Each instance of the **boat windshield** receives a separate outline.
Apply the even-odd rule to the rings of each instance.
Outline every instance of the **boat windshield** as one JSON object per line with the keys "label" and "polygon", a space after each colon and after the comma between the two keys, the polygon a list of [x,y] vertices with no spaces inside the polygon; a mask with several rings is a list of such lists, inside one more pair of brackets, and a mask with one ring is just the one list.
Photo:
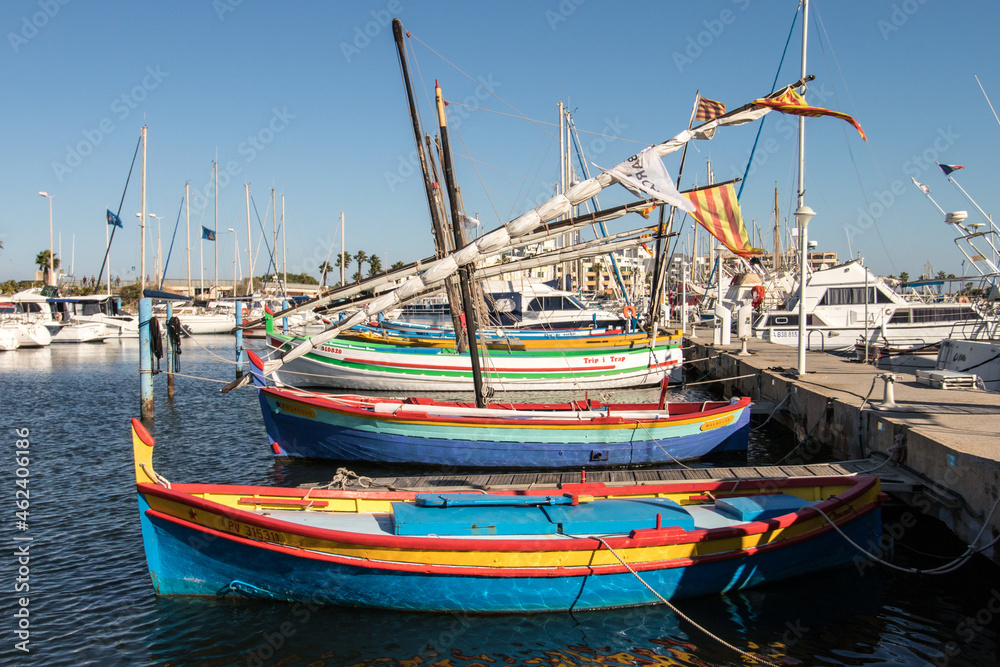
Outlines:
{"label": "boat windshield", "polygon": [[584,310],[584,306],[572,296],[547,296],[543,297],[535,297],[530,303],[527,310],[530,312],[538,312],[564,310]]}
{"label": "boat windshield", "polygon": [[[865,287],[830,287],[825,293],[818,305],[834,306],[845,305],[862,305],[866,303]],[[871,285],[868,289],[867,303],[893,303],[892,299],[885,292]]]}

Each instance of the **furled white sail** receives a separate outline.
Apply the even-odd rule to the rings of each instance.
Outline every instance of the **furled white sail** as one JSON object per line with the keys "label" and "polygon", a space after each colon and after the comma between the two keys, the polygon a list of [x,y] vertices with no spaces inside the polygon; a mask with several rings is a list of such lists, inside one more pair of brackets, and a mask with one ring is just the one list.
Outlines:
{"label": "furled white sail", "polygon": [[[369,320],[379,313],[397,306],[402,301],[435,286],[457,272],[460,267],[497,253],[510,245],[511,241],[534,231],[543,224],[569,214],[573,207],[591,198],[604,189],[622,179],[615,174],[625,174],[632,171],[626,161],[594,177],[581,182],[502,226],[489,232],[449,255],[434,262],[421,274],[408,279],[399,287],[374,299],[354,315],[321,332],[311,336],[276,359],[265,363],[264,374],[271,374],[285,363],[298,358],[335,337],[341,332]],[[710,140],[718,127],[744,124],[758,119],[770,112],[769,108],[756,107],[750,104],[691,129],[686,130],[667,141],[650,147],[647,151],[661,158],[674,152],[693,139]],[[804,82],[795,82],[768,97],[780,95],[790,88],[800,86]]]}

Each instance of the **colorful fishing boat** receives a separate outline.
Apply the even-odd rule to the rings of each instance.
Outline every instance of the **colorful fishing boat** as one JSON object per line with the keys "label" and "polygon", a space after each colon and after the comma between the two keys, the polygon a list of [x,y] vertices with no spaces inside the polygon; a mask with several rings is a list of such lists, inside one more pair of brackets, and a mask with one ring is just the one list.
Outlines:
{"label": "colorful fishing boat", "polygon": [[[270,375],[281,384],[302,387],[324,387],[358,390],[419,391],[473,391],[474,376],[470,354],[447,348],[401,346],[383,343],[353,341],[334,338],[313,347],[309,352],[284,363]],[[587,349],[544,349],[538,350],[496,349],[481,353],[482,378],[497,391],[578,390],[655,386],[667,375],[679,382],[682,357],[680,331],[672,331],[652,340],[645,346]],[[305,337],[281,334],[275,331],[272,316],[266,315],[267,342],[271,347],[286,351],[305,341]]]}
{"label": "colorful fishing boat", "polygon": [[154,591],[161,595],[232,596],[392,609],[446,612],[511,613],[598,609],[654,604],[660,600],[722,593],[851,564],[858,554],[843,536],[863,545],[881,537],[879,479],[859,476],[673,482],[618,486],[595,483],[566,484],[548,489],[492,490],[488,493],[417,493],[412,491],[312,489],[170,483],[152,468],[153,439],[137,419],[132,419],[133,451],[143,540]]}
{"label": "colorful fishing boat", "polygon": [[[573,335],[541,335],[521,336],[517,330],[492,329],[485,332],[476,332],[481,345],[490,350],[553,350],[598,349],[649,346],[656,336],[647,332],[627,332],[620,330],[572,330],[580,332]],[[337,336],[341,340],[389,344],[406,347],[433,347],[446,349],[455,347],[454,333],[407,333],[378,326],[359,325]],[[661,331],[656,335],[667,339],[676,335],[675,331]],[[549,334],[545,331],[532,330],[536,334]]]}
{"label": "colorful fishing boat", "polygon": [[750,399],[745,397],[727,401],[621,404],[585,400],[562,403],[494,403],[480,409],[473,403],[445,402],[423,397],[393,398],[352,395],[334,395],[266,385],[262,375],[263,361],[250,351],[251,367],[272,451],[278,458],[304,458],[464,468],[563,468],[645,466],[697,459],[712,453],[746,451],[749,433]]}

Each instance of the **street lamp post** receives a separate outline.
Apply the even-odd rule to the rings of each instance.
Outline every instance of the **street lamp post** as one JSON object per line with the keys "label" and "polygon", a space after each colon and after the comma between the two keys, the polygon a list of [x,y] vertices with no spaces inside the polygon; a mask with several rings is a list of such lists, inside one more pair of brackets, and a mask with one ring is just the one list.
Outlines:
{"label": "street lamp post", "polygon": [[54,267],[53,229],[52,206],[52,199],[56,195],[50,195],[46,192],[39,191],[38,195],[48,199],[49,207],[50,236],[49,275],[49,280],[55,280]]}
{"label": "street lamp post", "polygon": [[797,221],[799,231],[800,257],[799,313],[798,332],[798,376],[806,375],[806,351],[808,344],[807,338],[805,294],[808,268],[808,258],[807,225],[815,213],[811,207],[803,205],[798,208],[794,214]]}

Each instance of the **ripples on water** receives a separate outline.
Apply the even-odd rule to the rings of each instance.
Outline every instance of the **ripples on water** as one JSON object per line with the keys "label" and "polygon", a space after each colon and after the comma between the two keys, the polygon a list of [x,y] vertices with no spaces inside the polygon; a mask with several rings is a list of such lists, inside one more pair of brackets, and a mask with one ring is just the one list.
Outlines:
{"label": "ripples on water", "polygon": [[[8,548],[0,552],[1,663],[43,665],[437,665],[443,667],[519,665],[726,665],[747,663],[662,607],[522,617],[400,613],[243,600],[157,598],[152,591],[142,547],[131,467],[129,418],[138,414],[137,342],[0,352],[0,412],[4,417],[7,459],[0,467],[4,543],[13,544],[14,427],[31,429],[30,520],[30,571],[31,654],[14,651],[15,562]],[[679,601],[682,611],[733,644],[765,655],[782,665],[997,665],[1000,606],[1000,578],[994,565],[979,559],[957,573],[944,577],[918,577],[873,567],[861,573],[852,568],[728,595]],[[273,485],[329,480],[336,465],[275,463],[270,456],[255,396],[248,390],[221,396],[218,384],[178,377],[175,400],[167,401],[164,376],[156,377],[156,464],[159,472],[176,481]],[[925,568],[941,563],[922,554],[959,554],[963,547],[936,522],[924,518],[898,544],[893,557],[901,564]],[[234,369],[192,341],[185,341],[181,373],[229,381]],[[770,425],[752,434],[749,463],[762,464],[780,459],[792,446],[790,434]],[[233,357],[231,337],[206,337],[197,341],[228,361]],[[656,389],[615,395],[623,400],[655,400]],[[709,396],[690,389],[672,398],[705,399]],[[900,511],[887,509],[887,524]]]}

